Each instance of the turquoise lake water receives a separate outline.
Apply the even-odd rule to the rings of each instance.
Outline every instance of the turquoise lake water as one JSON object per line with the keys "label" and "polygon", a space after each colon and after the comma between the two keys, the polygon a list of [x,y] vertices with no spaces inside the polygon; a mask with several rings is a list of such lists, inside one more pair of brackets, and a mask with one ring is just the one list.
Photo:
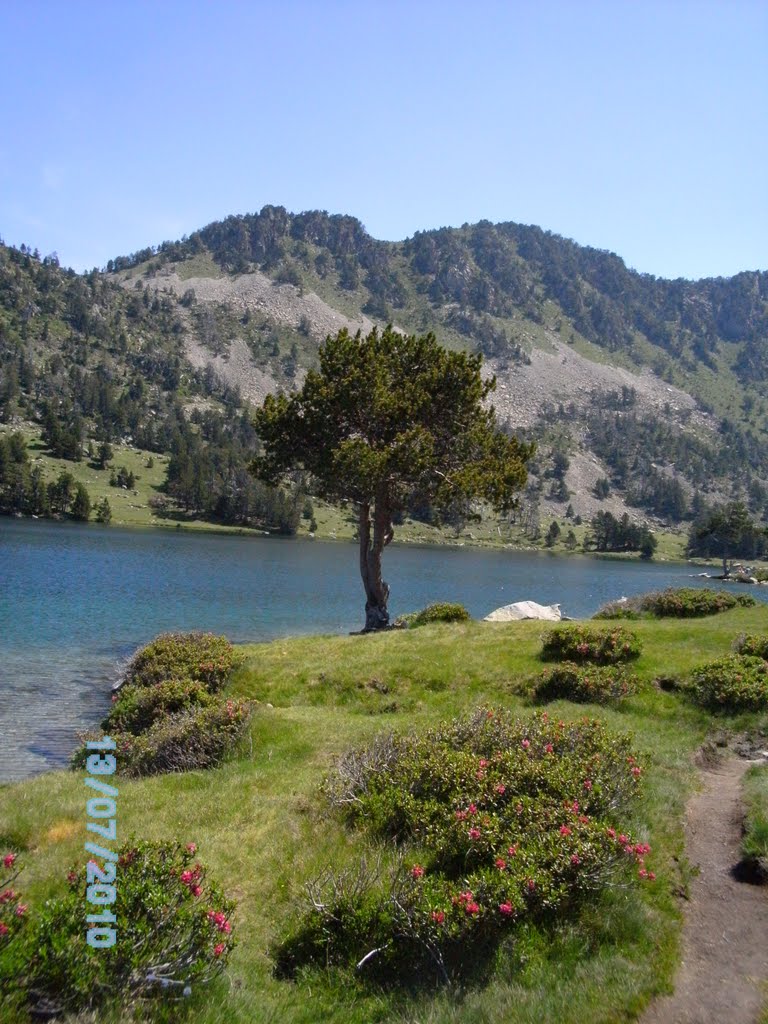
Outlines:
{"label": "turquoise lake water", "polygon": [[[355,545],[301,540],[148,530],[136,531],[93,526],[0,518],[0,737],[0,780],[19,779],[66,763],[78,730],[98,723],[109,705],[110,689],[130,653],[162,631],[197,629],[225,633],[234,641],[255,641],[305,633],[347,633],[363,626],[363,599]],[[588,617],[605,601],[671,585],[717,585],[688,577],[693,570],[684,565],[644,563],[493,550],[393,546],[385,553],[385,576],[392,588],[390,604],[393,615],[439,600],[461,601],[478,618],[503,604],[528,599],[547,604],[559,602],[565,615]],[[754,588],[750,592],[766,601],[768,588]]]}

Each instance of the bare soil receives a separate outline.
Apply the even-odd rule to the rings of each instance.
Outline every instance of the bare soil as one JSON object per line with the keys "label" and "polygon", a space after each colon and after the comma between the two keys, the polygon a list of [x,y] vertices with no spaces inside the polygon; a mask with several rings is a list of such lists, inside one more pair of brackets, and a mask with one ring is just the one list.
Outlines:
{"label": "bare soil", "polygon": [[736,881],[731,872],[739,861],[743,816],[741,781],[750,761],[733,758],[703,771],[703,789],[690,802],[687,814],[687,858],[700,872],[690,885],[690,899],[685,908],[681,962],[672,995],[658,998],[642,1016],[640,1024],[757,1024],[765,1001],[768,976],[768,889]]}

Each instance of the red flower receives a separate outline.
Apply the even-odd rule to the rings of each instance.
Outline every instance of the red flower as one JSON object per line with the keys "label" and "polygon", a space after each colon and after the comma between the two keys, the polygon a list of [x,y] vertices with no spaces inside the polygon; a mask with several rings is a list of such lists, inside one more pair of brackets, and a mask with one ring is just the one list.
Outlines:
{"label": "red flower", "polygon": [[432,911],[431,916],[432,920],[439,924],[443,924],[445,920],[445,914],[442,910]]}
{"label": "red flower", "polygon": [[224,943],[218,943],[214,948],[214,956],[219,958],[224,951],[226,947]]}
{"label": "red flower", "polygon": [[609,838],[614,839],[615,839],[616,835],[615,829],[609,827],[606,831]]}
{"label": "red flower", "polygon": [[514,908],[512,904],[508,902],[506,902],[499,905],[499,911],[504,915],[510,915],[514,912]]}
{"label": "red flower", "polygon": [[0,893],[0,904],[4,904],[15,900],[17,894],[11,889],[8,889]]}
{"label": "red flower", "polygon": [[413,866],[411,870],[411,874],[414,879],[419,879],[424,875],[425,871],[423,867],[417,864]]}
{"label": "red flower", "polygon": [[495,860],[495,866],[500,870],[504,870],[506,867],[506,861],[500,857]]}
{"label": "red flower", "polygon": [[559,830],[562,836],[568,836],[572,834],[572,830],[566,825],[562,825]]}
{"label": "red flower", "polygon": [[535,888],[535,881],[532,879],[528,879],[527,882],[527,887],[529,891],[533,891]]}
{"label": "red flower", "polygon": [[68,883],[73,884],[77,879],[77,874],[75,871],[71,871],[66,875]]}
{"label": "red flower", "polygon": [[202,894],[202,888],[198,885],[194,885],[191,889],[193,896],[198,897]]}
{"label": "red flower", "polygon": [[546,753],[552,753],[554,749],[552,743],[547,743],[544,748]]}
{"label": "red flower", "polygon": [[470,915],[479,912],[480,908],[476,902],[467,902],[465,905],[465,912]]}
{"label": "red flower", "polygon": [[10,868],[14,863],[16,859],[16,854],[9,853],[3,857],[3,863],[5,868]]}

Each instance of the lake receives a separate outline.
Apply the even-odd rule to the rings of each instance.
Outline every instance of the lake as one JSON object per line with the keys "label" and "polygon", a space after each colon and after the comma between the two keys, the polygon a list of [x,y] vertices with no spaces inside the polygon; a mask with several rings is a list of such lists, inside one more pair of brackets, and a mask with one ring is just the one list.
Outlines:
{"label": "lake", "polygon": [[[66,763],[79,730],[97,724],[109,707],[110,689],[131,653],[161,631],[194,629],[224,633],[236,642],[264,640],[303,633],[345,633],[362,627],[364,602],[355,545],[307,540],[153,530],[133,530],[4,518],[0,525],[0,780],[20,779]],[[687,565],[646,563],[499,550],[392,546],[385,552],[385,576],[392,588],[390,605],[393,615],[439,600],[461,601],[476,618],[512,601],[529,599],[546,604],[560,602],[564,615],[586,617],[607,600],[673,585],[707,583],[690,579]],[[765,601],[767,587],[749,591]]]}

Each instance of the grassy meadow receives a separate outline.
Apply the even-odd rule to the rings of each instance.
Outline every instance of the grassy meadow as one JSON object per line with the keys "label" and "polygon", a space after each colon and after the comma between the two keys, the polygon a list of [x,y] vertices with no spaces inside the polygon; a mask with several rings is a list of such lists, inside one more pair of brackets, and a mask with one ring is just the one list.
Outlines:
{"label": "grassy meadow", "polygon": [[[544,666],[539,659],[543,622],[435,625],[370,636],[317,636],[246,646],[246,661],[234,676],[231,693],[258,701],[249,739],[238,757],[216,770],[119,782],[118,837],[197,842],[198,855],[237,903],[234,921],[238,943],[225,975],[184,1004],[195,1024],[214,1024],[225,1016],[229,1024],[373,1024],[520,1024],[545,1021],[600,1024],[633,1020],[655,993],[669,989],[676,963],[683,896],[693,872],[684,855],[683,806],[696,783],[695,754],[712,730],[768,728],[768,715],[713,716],[692,705],[681,692],[662,690],[653,680],[681,674],[727,652],[739,633],[768,631],[768,607],[762,605],[697,620],[638,621],[627,624],[641,636],[645,650],[634,667],[645,685],[617,711],[559,701],[549,707],[561,719],[598,715],[616,730],[629,731],[649,762],[642,792],[628,823],[634,834],[651,844],[655,883],[611,888],[567,923],[552,927],[525,924],[499,949],[486,982],[448,990],[407,992],[374,988],[336,972],[312,971],[291,982],[274,978],[269,951],[302,907],[303,885],[327,867],[353,864],[370,846],[363,833],[349,830],[326,806],[319,788],[334,756],[382,731],[427,727],[488,702],[528,716],[533,710],[532,685]],[[0,850],[18,849],[25,869],[16,884],[32,908],[63,889],[67,868],[84,860],[86,790],[81,772],[57,772],[0,788]],[[752,800],[765,802],[765,773],[750,781]],[[117,1024],[124,1016],[106,1014],[99,1021]],[[3,1024],[17,1019],[0,1009]]]}

